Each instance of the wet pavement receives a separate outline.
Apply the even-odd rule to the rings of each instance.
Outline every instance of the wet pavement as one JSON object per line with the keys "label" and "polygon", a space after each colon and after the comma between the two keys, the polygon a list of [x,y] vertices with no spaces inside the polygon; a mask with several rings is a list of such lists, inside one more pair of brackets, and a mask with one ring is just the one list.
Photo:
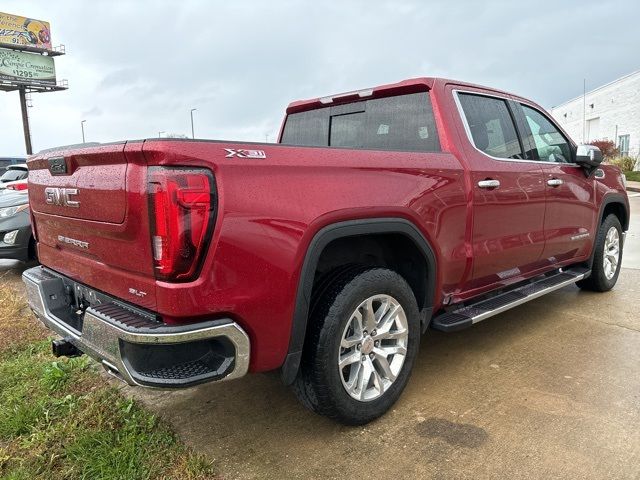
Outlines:
{"label": "wet pavement", "polygon": [[[186,443],[213,460],[222,478],[288,479],[293,478],[487,478],[640,479],[640,214],[640,194],[632,194],[632,220],[619,282],[613,291],[603,294],[583,292],[572,285],[457,333],[429,332],[421,341],[421,351],[409,384],[396,406],[384,417],[364,427],[345,427],[306,411],[275,373],[252,375],[238,380],[177,391],[160,391],[124,388],[169,422]],[[0,265],[0,275],[8,270]]]}
{"label": "wet pavement", "polygon": [[640,255],[640,194],[632,194],[632,220],[619,282],[613,291],[603,294],[584,292],[572,285],[457,333],[429,332],[422,340],[420,355],[408,387],[392,411],[366,427],[344,427],[306,411],[274,373],[253,375],[225,384],[206,385],[183,391],[165,392],[126,388],[172,424],[188,444],[211,458],[224,478],[466,478],[640,479]]}

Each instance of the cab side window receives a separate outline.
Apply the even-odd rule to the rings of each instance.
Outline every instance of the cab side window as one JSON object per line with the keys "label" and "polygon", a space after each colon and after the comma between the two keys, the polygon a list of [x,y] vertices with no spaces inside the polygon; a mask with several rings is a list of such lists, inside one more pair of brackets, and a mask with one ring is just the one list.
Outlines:
{"label": "cab side window", "polygon": [[493,157],[509,159],[523,159],[523,152],[516,131],[513,119],[504,100],[497,98],[464,93],[459,93],[458,97],[474,144],[477,149]]}
{"label": "cab side window", "polygon": [[522,105],[523,111],[531,132],[538,154],[539,161],[562,163],[572,163],[571,147],[569,143],[554,125],[554,124],[538,111],[525,105]]}

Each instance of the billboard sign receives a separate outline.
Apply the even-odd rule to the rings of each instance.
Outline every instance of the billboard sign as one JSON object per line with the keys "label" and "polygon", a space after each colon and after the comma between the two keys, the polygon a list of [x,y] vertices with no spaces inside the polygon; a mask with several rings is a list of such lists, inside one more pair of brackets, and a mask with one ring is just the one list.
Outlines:
{"label": "billboard sign", "polygon": [[37,48],[44,50],[52,50],[50,27],[49,23],[44,21],[8,14],[0,12],[0,45],[4,44],[12,46],[16,48],[25,47]]}
{"label": "billboard sign", "polygon": [[14,82],[25,85],[34,84],[47,84],[56,85],[56,80],[54,58],[49,56],[0,48],[0,80]]}

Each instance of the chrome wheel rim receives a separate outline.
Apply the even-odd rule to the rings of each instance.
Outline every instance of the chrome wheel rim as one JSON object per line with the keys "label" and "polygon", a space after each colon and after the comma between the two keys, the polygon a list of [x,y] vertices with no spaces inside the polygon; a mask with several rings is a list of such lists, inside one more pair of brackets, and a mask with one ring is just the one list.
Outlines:
{"label": "chrome wheel rim", "polygon": [[381,294],[369,297],[360,304],[350,316],[342,334],[337,362],[343,387],[352,398],[365,402],[374,400],[382,396],[397,379],[406,358],[408,337],[408,324],[406,314],[400,303],[391,296]]}
{"label": "chrome wheel rim", "polygon": [[617,270],[620,254],[620,237],[617,228],[611,227],[608,231],[605,238],[604,247],[603,264],[605,277],[609,280],[613,278]]}

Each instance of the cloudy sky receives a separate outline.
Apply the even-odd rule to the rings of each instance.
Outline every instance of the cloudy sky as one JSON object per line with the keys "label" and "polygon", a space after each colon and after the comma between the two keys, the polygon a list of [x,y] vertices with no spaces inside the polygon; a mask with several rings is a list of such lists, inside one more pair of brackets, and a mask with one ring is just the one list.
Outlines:
{"label": "cloudy sky", "polygon": [[[380,1],[372,0],[308,1],[304,0],[166,1],[65,0],[57,1],[2,0],[0,11],[51,21],[52,43],[66,45],[67,55],[56,58],[58,79],[68,79],[70,87],[66,92],[34,94],[30,112],[34,150],[81,141],[80,121],[85,119],[87,140],[100,142],[158,136],[158,131],[190,135],[189,109],[194,108],[196,137],[245,140],[274,141],[284,108],[292,100],[357,89],[419,76],[443,76],[492,86],[515,92],[550,107],[581,94],[584,77],[590,89],[640,68],[640,3],[636,0],[542,0],[535,2],[503,1],[410,0]],[[24,154],[18,92],[0,93],[0,156]]]}

